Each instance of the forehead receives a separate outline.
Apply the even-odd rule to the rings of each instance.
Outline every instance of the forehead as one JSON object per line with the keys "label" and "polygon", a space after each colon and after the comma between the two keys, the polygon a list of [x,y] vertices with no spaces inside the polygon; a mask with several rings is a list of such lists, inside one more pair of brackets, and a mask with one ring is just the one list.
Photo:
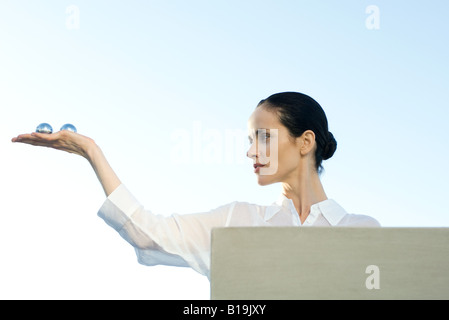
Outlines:
{"label": "forehead", "polygon": [[262,106],[256,108],[250,116],[248,120],[248,129],[251,130],[263,128],[268,129],[281,129],[282,125],[279,121],[278,116],[275,112],[268,110]]}

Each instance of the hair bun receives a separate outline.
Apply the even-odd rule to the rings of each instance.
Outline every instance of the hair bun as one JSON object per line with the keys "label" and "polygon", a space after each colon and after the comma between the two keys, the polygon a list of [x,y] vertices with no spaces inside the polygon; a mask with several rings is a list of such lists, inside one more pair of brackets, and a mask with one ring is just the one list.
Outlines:
{"label": "hair bun", "polygon": [[329,130],[328,135],[328,139],[325,146],[324,145],[322,156],[324,161],[332,157],[336,150],[337,146],[337,142],[332,133]]}

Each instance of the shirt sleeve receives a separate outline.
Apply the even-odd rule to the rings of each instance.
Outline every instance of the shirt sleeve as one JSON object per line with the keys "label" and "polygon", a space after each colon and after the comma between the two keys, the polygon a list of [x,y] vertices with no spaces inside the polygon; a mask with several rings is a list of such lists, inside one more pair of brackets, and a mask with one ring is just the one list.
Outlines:
{"label": "shirt sleeve", "polygon": [[209,277],[210,261],[210,250],[211,230],[215,227],[224,227],[227,223],[235,202],[224,205],[208,212],[189,214],[173,214],[169,216],[156,215],[142,206],[127,189],[125,185],[121,184],[107,198],[98,212],[98,216],[121,235],[124,239],[134,247],[139,263],[146,265],[165,265],[190,267],[204,275]]}

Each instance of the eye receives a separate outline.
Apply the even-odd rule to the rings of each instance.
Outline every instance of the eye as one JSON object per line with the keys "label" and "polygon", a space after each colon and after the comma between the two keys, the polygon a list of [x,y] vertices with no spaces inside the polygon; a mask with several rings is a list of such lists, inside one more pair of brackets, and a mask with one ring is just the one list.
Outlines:
{"label": "eye", "polygon": [[258,134],[258,138],[262,140],[266,140],[270,138],[270,134],[267,132],[261,132]]}

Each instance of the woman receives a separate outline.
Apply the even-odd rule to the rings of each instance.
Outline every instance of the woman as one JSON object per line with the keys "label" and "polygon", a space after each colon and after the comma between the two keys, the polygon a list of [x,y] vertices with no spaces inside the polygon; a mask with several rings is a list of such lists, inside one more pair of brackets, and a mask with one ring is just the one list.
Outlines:
{"label": "woman", "polygon": [[347,226],[374,227],[380,225],[375,219],[362,215],[349,214],[333,200],[327,198],[319,176],[322,169],[322,162],[333,155],[337,146],[336,140],[328,130],[327,118],[321,106],[309,96],[296,92],[284,92],[271,95],[259,103],[249,118],[248,129],[251,146],[246,155],[252,159],[259,184],[264,185],[281,182],[283,191],[278,200],[271,205],[266,206],[241,202],[233,202],[219,207],[208,212],[182,215],[173,214],[169,217],[157,215],[145,210],[121,182],[107,161],[101,150],[92,139],[76,133],[64,130],[51,134],[30,133],[17,136],[11,141],[54,148],[81,155],[89,161],[102,185],[107,198],[97,214],[134,247],[140,263],[147,265],[155,265],[160,264],[190,267],[209,278],[211,229],[215,227],[242,226]]}

